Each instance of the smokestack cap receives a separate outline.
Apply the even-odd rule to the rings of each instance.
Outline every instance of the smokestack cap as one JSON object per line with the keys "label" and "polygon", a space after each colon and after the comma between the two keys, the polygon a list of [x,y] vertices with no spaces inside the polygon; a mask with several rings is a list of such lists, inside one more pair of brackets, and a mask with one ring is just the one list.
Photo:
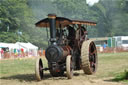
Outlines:
{"label": "smokestack cap", "polygon": [[55,19],[56,18],[56,14],[48,14],[48,18]]}

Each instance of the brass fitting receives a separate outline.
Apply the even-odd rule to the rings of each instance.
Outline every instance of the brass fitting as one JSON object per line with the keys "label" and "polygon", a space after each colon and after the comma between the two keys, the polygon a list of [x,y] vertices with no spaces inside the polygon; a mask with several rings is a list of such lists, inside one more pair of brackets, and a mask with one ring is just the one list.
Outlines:
{"label": "brass fitting", "polygon": [[54,14],[48,14],[48,18],[53,19],[57,18],[56,17],[56,15]]}

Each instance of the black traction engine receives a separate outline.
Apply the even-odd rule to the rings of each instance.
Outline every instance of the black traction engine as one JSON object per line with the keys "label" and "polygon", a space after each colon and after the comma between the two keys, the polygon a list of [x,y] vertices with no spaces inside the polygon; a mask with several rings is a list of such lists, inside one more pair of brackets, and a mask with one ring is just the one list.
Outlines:
{"label": "black traction engine", "polygon": [[59,76],[63,76],[65,71],[68,78],[69,79],[71,79],[73,75],[73,71],[75,70],[79,70],[83,69],[84,73],[90,75],[96,72],[98,61],[97,52],[95,44],[93,41],[88,39],[87,34],[87,25],[90,25],[95,26],[96,24],[95,22],[85,21],[76,20],[72,20],[67,18],[62,17],[58,17],[54,14],[48,14],[48,18],[46,18],[36,23],[35,25],[38,27],[46,28],[46,29],[50,28],[50,31],[46,33],[50,33],[49,45],[47,49],[46,48],[45,56],[48,62],[48,68],[44,68],[42,59],[40,58],[37,59],[36,64],[35,72],[37,80],[42,80],[43,78],[43,71],[48,70],[49,70],[51,75],[55,77]]}

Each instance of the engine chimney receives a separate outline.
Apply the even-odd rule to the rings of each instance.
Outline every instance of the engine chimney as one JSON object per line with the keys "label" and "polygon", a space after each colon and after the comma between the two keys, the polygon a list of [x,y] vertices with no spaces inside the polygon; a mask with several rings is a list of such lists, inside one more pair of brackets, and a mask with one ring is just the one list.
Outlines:
{"label": "engine chimney", "polygon": [[51,44],[56,44],[56,15],[54,14],[48,14],[49,21],[50,29],[50,38]]}

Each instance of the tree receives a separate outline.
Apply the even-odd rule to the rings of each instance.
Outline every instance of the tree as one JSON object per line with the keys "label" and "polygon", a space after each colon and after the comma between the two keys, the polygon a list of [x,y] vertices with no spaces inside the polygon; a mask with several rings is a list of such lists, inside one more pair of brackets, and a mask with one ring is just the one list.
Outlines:
{"label": "tree", "polygon": [[82,19],[83,20],[88,19],[88,7],[86,1],[87,0],[54,0],[53,2],[57,7],[60,11],[62,15],[63,16],[68,18],[77,19]]}
{"label": "tree", "polygon": [[96,20],[98,24],[97,25],[98,32],[98,36],[102,37],[104,36],[108,37],[109,36],[115,36],[128,35],[128,33],[124,30],[128,30],[125,28],[128,26],[125,26],[127,21],[127,17],[128,17],[122,10],[121,8],[125,6],[120,6],[122,5],[120,4],[125,5],[121,3],[124,3],[123,0],[116,0],[118,1],[112,0],[100,0],[99,3],[96,4],[89,9],[93,10],[89,12],[93,13],[91,14],[93,18],[94,19]]}
{"label": "tree", "polygon": [[7,30],[13,31],[18,29],[22,29],[23,28],[22,26],[27,24],[28,21],[30,16],[28,7],[26,3],[27,3],[26,0],[0,0],[0,16],[1,24],[1,28],[0,30],[3,31],[9,31]]}

